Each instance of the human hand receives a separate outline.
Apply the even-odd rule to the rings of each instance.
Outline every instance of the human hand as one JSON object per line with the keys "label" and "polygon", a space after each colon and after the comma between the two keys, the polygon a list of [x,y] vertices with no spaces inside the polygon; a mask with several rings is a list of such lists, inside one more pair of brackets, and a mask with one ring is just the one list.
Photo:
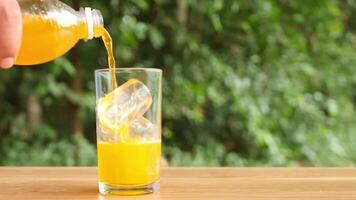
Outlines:
{"label": "human hand", "polygon": [[21,44],[22,30],[22,17],[20,8],[16,0],[0,0],[0,68],[10,68],[14,63]]}

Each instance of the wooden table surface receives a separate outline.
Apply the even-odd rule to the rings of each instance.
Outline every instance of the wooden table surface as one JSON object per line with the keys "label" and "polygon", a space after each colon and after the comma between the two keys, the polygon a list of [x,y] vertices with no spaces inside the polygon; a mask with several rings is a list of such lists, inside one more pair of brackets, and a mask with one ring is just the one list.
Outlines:
{"label": "wooden table surface", "polygon": [[161,187],[160,191],[156,193],[148,195],[126,197],[118,196],[102,196],[98,194],[97,183],[97,172],[96,168],[74,168],[56,167],[30,168],[8,167],[0,167],[0,199],[9,199],[13,200],[26,199],[54,199],[58,200],[75,199],[90,199],[101,200],[110,199],[147,200],[200,199],[216,199],[223,200],[234,199],[238,200],[243,199],[312,199],[316,200],[321,199],[330,199],[334,200],[339,199],[356,199],[356,168],[260,168],[166,168],[162,170]]}

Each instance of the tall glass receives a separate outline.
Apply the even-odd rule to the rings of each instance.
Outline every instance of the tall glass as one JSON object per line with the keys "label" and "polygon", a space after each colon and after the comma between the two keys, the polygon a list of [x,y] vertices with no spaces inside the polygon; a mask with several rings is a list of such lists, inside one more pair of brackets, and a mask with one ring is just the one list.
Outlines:
{"label": "tall glass", "polygon": [[112,75],[108,69],[95,70],[96,93],[97,145],[99,189],[101,194],[111,194],[132,195],[150,193],[158,190],[159,186],[160,171],[161,149],[161,90],[162,71],[159,69],[147,68],[117,68],[115,73],[118,85],[113,91],[111,81]]}

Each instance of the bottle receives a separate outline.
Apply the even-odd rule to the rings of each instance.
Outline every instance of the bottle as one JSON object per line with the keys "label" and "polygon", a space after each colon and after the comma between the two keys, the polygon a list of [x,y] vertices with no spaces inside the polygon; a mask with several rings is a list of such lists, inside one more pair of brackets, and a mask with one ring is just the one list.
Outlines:
{"label": "bottle", "polygon": [[103,31],[106,31],[103,24],[103,18],[99,10],[88,8],[81,8],[77,11],[57,0],[18,0],[21,9],[23,21],[23,34],[21,46],[19,53],[15,61],[15,64],[20,65],[32,65],[44,63],[56,59],[71,49],[80,39],[89,40],[95,37],[99,37],[103,35]]}

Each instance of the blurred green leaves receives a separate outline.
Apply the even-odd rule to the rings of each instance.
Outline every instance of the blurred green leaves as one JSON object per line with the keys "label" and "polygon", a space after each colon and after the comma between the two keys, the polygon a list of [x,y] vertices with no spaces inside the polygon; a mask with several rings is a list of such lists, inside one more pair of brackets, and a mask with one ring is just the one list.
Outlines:
{"label": "blurred green leaves", "polygon": [[[205,1],[189,0],[169,1],[165,0],[147,1],[89,0],[82,6],[91,6],[100,9],[104,15],[105,23],[113,38],[116,59],[121,67],[141,66],[162,68],[164,72],[163,125],[163,136],[164,152],[171,165],[222,166],[350,166],[356,162],[355,112],[356,60],[355,14],[356,6],[352,1],[325,0],[321,1],[252,0],[226,1],[219,0]],[[106,53],[100,40],[85,43],[80,42],[75,51],[78,58],[70,54],[51,63],[37,67],[20,67],[0,72],[0,165],[95,165],[95,116],[94,109],[95,103],[93,70],[106,66]],[[73,134],[73,108],[79,108],[79,118],[83,126],[82,133]],[[40,106],[41,120],[32,120],[36,113],[29,105]],[[80,89],[72,82],[80,80]]]}

